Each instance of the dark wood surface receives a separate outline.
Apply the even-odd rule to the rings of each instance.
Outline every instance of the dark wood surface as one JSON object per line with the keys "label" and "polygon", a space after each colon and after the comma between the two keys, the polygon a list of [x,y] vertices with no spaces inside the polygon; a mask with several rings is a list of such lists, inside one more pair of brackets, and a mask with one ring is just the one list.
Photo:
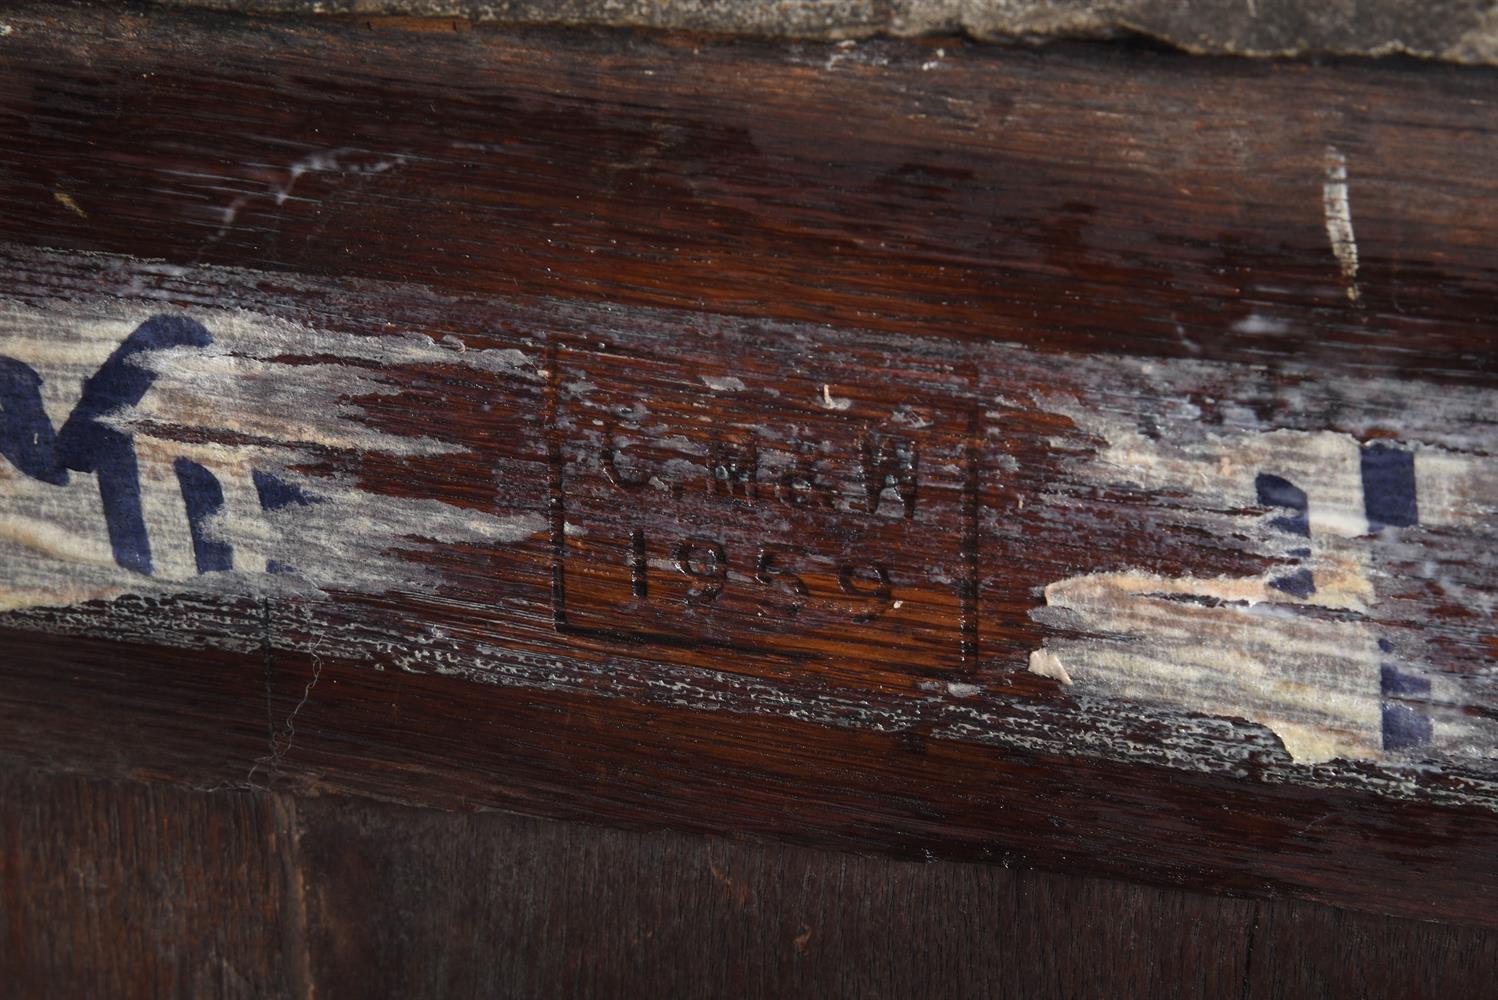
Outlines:
{"label": "dark wood surface", "polygon": [[1286,901],[1252,901],[992,865],[922,864],[712,837],[630,832],[496,814],[450,814],[341,797],[303,799],[275,791],[195,791],[164,785],[52,775],[10,768],[0,778],[0,899],[0,969],[11,997],[226,997],[697,996],[1129,998],[1444,997],[1485,995],[1498,969],[1498,942],[1491,931],[1461,930]]}
{"label": "dark wood surface", "polygon": [[[0,747],[18,761],[200,786],[344,791],[449,809],[497,808],[634,829],[733,834],[904,857],[990,862],[910,889],[937,897],[940,879],[1006,879],[1003,864],[1083,871],[1259,897],[1295,896],[1468,925],[1498,926],[1498,799],[1492,789],[1491,491],[1494,280],[1498,267],[1494,72],[1406,63],[1248,63],[1098,46],[1017,49],[947,40],[831,46],[622,34],[473,30],[452,21],[308,21],[21,5],[7,11],[0,79],[0,262],[8,307],[1,354],[66,360],[51,383],[83,383],[103,342],[163,311],[200,321],[239,368],[162,370],[181,392],[133,425],[140,448],[236,458],[240,488],[253,461],[325,498],[279,505],[322,521],[311,534],[233,539],[255,575],[150,576],[55,553],[18,473],[6,513],[28,512],[5,584],[24,598],[1,622]],[[1290,729],[1231,703],[1108,696],[1026,669],[1037,650],[1085,650],[1110,629],[1044,612],[1050,584],[1124,570],[1153,579],[1269,579],[1301,556],[1266,548],[1274,503],[1100,476],[1107,447],[1228,435],[1243,423],[1283,439],[1426,447],[1463,464],[1464,518],[1356,544],[1378,602],[1283,604],[1324,634],[1275,654],[1335,688],[1340,636],[1424,664],[1437,688],[1417,706],[1463,737],[1406,751],[1335,727],[1336,752],[1296,756]],[[312,934],[325,961],[355,963],[366,942],[337,937],[360,904],[332,889]],[[1222,904],[1262,918],[1252,960],[1270,969],[1296,932],[1282,904]],[[821,489],[738,474],[775,449],[819,464]],[[1356,268],[1333,225],[1337,170],[1351,177]],[[1203,939],[1200,976],[1240,981],[1243,964]],[[907,490],[898,441],[919,439],[920,490]],[[1194,622],[1228,601],[1190,591],[1178,614]],[[649,594],[635,589],[633,532],[646,545]],[[234,828],[261,836],[269,814],[251,812]],[[1310,962],[1340,978],[1352,952]]]}
{"label": "dark wood surface", "polygon": [[164,787],[28,773],[8,762],[0,782],[0,834],[4,844],[0,875],[0,965],[9,997],[287,996],[293,981],[287,959],[297,954],[283,865],[294,860],[273,796],[233,794],[205,795]]}

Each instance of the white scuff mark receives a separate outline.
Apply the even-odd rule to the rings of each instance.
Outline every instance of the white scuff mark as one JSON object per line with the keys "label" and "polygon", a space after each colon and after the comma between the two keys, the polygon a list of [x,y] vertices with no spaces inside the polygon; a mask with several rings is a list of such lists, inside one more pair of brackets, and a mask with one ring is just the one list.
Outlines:
{"label": "white scuff mark", "polygon": [[[455,366],[532,380],[534,364],[519,350],[473,350],[405,331],[367,337],[316,330],[273,318],[228,311],[198,311],[192,315],[209,329],[214,342],[203,348],[182,347],[151,352],[135,361],[156,375],[151,391],[134,407],[110,415],[102,422],[126,433],[146,433],[149,426],[172,426],[208,433],[215,429],[284,447],[315,447],[416,456],[456,452],[463,448],[428,437],[390,434],[370,425],[356,400],[376,399],[400,391],[383,369],[401,366]],[[74,368],[76,375],[44,379],[44,397],[55,426],[65,419],[80,380],[100,364],[145,316],[80,322],[71,338],[43,326],[36,311],[12,307],[0,311],[0,341],[5,355],[43,372]],[[287,359],[338,359],[289,365]],[[381,369],[348,363],[364,361]]]}
{"label": "white scuff mark", "polygon": [[1360,296],[1357,280],[1359,260],[1349,203],[1347,162],[1345,156],[1334,147],[1328,146],[1325,155],[1325,179],[1323,185],[1323,203],[1326,231],[1333,252],[1339,263],[1348,298],[1356,303]]}
{"label": "white scuff mark", "polygon": [[820,403],[825,409],[842,411],[850,408],[853,402],[849,399],[834,397],[831,392],[831,385],[824,383],[821,387]]}
{"label": "white scuff mark", "polygon": [[212,240],[221,239],[228,231],[245,205],[256,198],[269,196],[278,208],[291,198],[294,187],[302,176],[315,172],[334,172],[359,175],[373,175],[383,173],[404,164],[408,158],[403,154],[381,156],[351,147],[344,147],[311,153],[292,162],[286,169],[286,180],[269,184],[269,190],[263,193],[243,193],[236,196],[221,211],[221,225]]}
{"label": "white scuff mark", "polygon": [[1416,447],[1414,451],[1414,470],[1420,524],[1430,526],[1467,526],[1492,524],[1498,517],[1498,464],[1475,456],[1450,452],[1438,449]]}
{"label": "white scuff mark", "polygon": [[154,440],[136,439],[134,449],[139,468],[140,498],[144,516],[149,531],[156,579],[182,581],[196,576],[192,539],[184,499],[173,465],[176,456],[170,444]]}
{"label": "white scuff mark", "polygon": [[837,43],[829,53],[824,68],[829,71],[835,69],[838,64],[852,56],[852,50],[858,45],[855,39],[845,39]]}
{"label": "white scuff mark", "polygon": [[[300,365],[289,378],[288,366],[230,355],[210,348],[161,351],[147,362],[158,374],[157,382],[142,403],[100,421],[118,430],[148,437],[150,426],[166,426],[207,432],[231,424],[236,435],[288,447],[317,447],[359,452],[375,451],[409,457],[434,455],[465,450],[460,446],[426,437],[396,435],[377,430],[360,421],[361,408],[350,400],[395,394],[399,388],[379,377],[339,364]],[[306,406],[327,405],[340,420],[308,420]]]}
{"label": "white scuff mark", "polygon": [[[140,507],[151,559],[149,576],[118,565],[111,548],[97,476],[72,470],[63,484],[32,479],[8,462],[0,461],[0,608],[54,607],[133,594],[143,596],[203,591],[226,595],[329,591],[380,593],[433,591],[441,581],[431,559],[413,560],[411,554],[444,546],[512,544],[545,531],[545,518],[535,513],[494,514],[419,496],[390,496],[372,492],[347,473],[300,474],[297,467],[326,464],[337,453],[356,463],[366,457],[429,458],[467,450],[434,427],[425,434],[396,433],[378,426],[359,403],[390,397],[401,390],[388,376],[401,365],[450,366],[530,381],[536,366],[522,351],[476,350],[397,330],[377,337],[334,333],[245,312],[201,310],[191,315],[212,337],[207,345],[143,351],[130,362],[152,373],[153,382],[138,403],[102,415],[100,424],[127,435],[136,463]],[[84,383],[142,321],[163,311],[157,306],[111,303],[90,308],[60,303],[41,308],[12,304],[0,309],[0,355],[30,368],[40,380],[40,402],[53,427],[60,427],[77,404]],[[177,462],[192,462],[209,472],[222,492],[222,507],[198,526],[203,538],[230,547],[233,568],[200,572]],[[259,489],[271,475],[302,499],[264,509]]]}
{"label": "white scuff mark", "polygon": [[220,212],[221,224],[214,237],[215,240],[223,237],[234,223],[240,210],[249,201],[251,196],[241,194],[232,199]]}
{"label": "white scuff mark", "polygon": [[[0,546],[9,545],[26,549],[39,556],[70,563],[110,567],[114,565],[114,559],[107,541],[93,533],[86,536],[77,534],[62,526],[49,521],[23,515],[12,514],[0,520]],[[0,480],[8,494],[21,485],[12,481],[18,477],[0,473]]]}
{"label": "white scuff mark", "polygon": [[963,698],[968,698],[976,696],[982,693],[982,688],[975,684],[959,682],[948,682],[946,685],[947,692],[954,697]]}
{"label": "white scuff mark", "polygon": [[[907,427],[916,430],[926,429],[934,425],[934,416],[929,408],[912,406],[908,404],[902,404],[894,410],[890,417],[891,423]],[[989,412],[987,416],[994,418],[999,415]]]}
{"label": "white scuff mark", "polygon": [[922,63],[921,67],[922,71],[929,71],[940,67],[942,62],[946,55],[944,48],[937,48],[933,58]]}
{"label": "white scuff mark", "polygon": [[1207,424],[1193,408],[1161,406],[1158,401],[1176,398],[1187,384],[1169,376],[1182,373],[1208,384],[1223,377],[1220,366],[1178,361],[1169,372],[1158,370],[1146,376],[1153,384],[1134,385],[1113,398],[1083,402],[1058,395],[1038,400],[1042,407],[1070,418],[1078,430],[1103,442],[1093,456],[1075,470],[1087,482],[1191,495],[1190,508],[1203,513],[1201,523],[1228,535],[1244,530],[1245,520],[1229,512],[1257,504],[1256,478],[1261,474],[1278,475],[1306,493],[1313,557],[1328,560],[1322,568],[1329,573],[1339,561],[1356,563],[1368,530],[1362,474],[1362,443],[1356,435],[1387,434],[1394,427],[1413,456],[1420,524],[1479,526],[1498,516],[1498,466],[1485,457],[1493,443],[1481,431],[1490,421],[1491,396],[1484,391],[1445,386],[1436,398],[1420,383],[1363,380],[1325,383],[1315,395],[1296,388],[1277,387],[1276,410],[1294,413],[1333,399],[1354,399],[1366,412],[1382,416],[1358,418],[1346,407],[1339,416],[1348,431],[1267,430],[1252,410],[1223,401],[1217,407],[1223,423]]}
{"label": "white scuff mark", "polygon": [[[1077,692],[1117,700],[1250,720],[1270,727],[1295,761],[1381,757],[1380,661],[1374,629],[1325,611],[1362,614],[1377,600],[1368,565],[1360,443],[1346,433],[1202,427],[1200,413],[1153,410],[1154,434],[1141,432],[1141,419],[1057,399],[1052,404],[1085,432],[1103,440],[1093,458],[1076,469],[1082,480],[1191,497],[1178,516],[1222,538],[1241,537],[1250,548],[1287,565],[1271,574],[1239,578],[1165,577],[1129,570],[1067,578],[1045,588],[1046,606],[1033,614],[1043,623],[1093,637],[1052,639],[1030,655],[1030,671],[1059,680]],[[1285,532],[1282,519],[1295,512],[1263,504],[1258,485],[1267,474],[1304,494],[1306,535]],[[1293,597],[1282,584],[1290,573],[1306,573],[1312,589],[1307,597]],[[1171,398],[1159,385],[1140,399]],[[1152,366],[1145,377],[1163,378]]]}
{"label": "white scuff mark", "polygon": [[742,380],[734,376],[719,377],[704,375],[700,375],[700,379],[709,389],[722,392],[729,392],[745,390],[746,386]]}
{"label": "white scuff mark", "polygon": [[1235,322],[1232,326],[1232,331],[1250,335],[1281,335],[1289,332],[1290,324],[1286,321],[1278,318],[1257,313],[1251,314]]}
{"label": "white scuff mark", "polygon": [[371,175],[383,173],[405,163],[406,157],[400,155],[381,157],[359,149],[345,147],[309,154],[293,162],[288,168],[288,180],[275,191],[275,203],[280,206],[289,198],[296,183],[304,174],[315,172],[336,172]]}

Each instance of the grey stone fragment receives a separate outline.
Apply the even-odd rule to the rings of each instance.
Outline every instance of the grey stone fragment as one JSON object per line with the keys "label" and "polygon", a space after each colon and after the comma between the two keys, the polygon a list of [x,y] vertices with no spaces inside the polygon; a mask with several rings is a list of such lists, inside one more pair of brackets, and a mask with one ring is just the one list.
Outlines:
{"label": "grey stone fragment", "polygon": [[264,13],[352,13],[458,17],[501,23],[644,28],[832,40],[884,35],[905,36],[961,32],[982,39],[1108,38],[1140,33],[1192,52],[1260,56],[1405,54],[1460,63],[1498,65],[1498,4],[1490,0],[161,0],[168,4]]}

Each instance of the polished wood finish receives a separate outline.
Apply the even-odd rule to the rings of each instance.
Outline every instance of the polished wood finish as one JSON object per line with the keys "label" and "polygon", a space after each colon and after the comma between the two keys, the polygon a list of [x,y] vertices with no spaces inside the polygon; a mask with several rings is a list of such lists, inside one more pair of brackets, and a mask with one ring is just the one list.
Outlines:
{"label": "polished wood finish", "polygon": [[[1498,828],[1486,764],[1467,760],[1398,775],[1370,761],[1295,766],[1262,724],[1202,712],[1165,718],[1075,699],[1024,664],[1057,631],[1033,617],[1047,583],[1121,562],[1159,574],[1252,575],[1273,563],[1230,538],[1172,520],[1178,497],[1090,485],[1069,472],[1098,440],[1042,403],[1047,393],[1167,410],[1120,373],[1146,362],[1219,365],[1191,390],[1192,407],[1233,403],[1287,430],[1388,433],[1397,416],[1343,392],[1361,380],[1420,381],[1450,398],[1494,388],[1495,75],[1401,62],[1320,65],[1197,59],[1129,47],[991,47],[950,39],[847,47],[621,34],[474,30],[453,22],[300,21],[20,5],[7,13],[0,81],[0,255],[12,302],[45,312],[121,299],[194,313],[229,308],[377,341],[407,330],[528,358],[521,374],[370,362],[396,391],[359,398],[368,425],[399,438],[440,438],[462,452],[405,459],[327,449],[301,471],[357,482],[369,495],[534,515],[540,530],[514,545],[425,546],[410,562],[440,575],[435,593],[331,591],[307,600],[194,594],[13,611],[2,622],[0,748],[28,764],[216,787],[352,792],[448,809],[496,808],[623,827],[750,835],[821,848],[1084,871],[1249,896],[1287,895],[1463,924],[1497,926]],[[609,475],[609,416],[642,401],[661,417],[633,462],[665,465],[677,438],[746,455],[759,434],[790,426],[856,497],[873,426],[903,405],[926,423],[920,516],[873,521],[736,497],[732,473],[681,490],[674,506],[623,493]],[[1492,720],[1488,622],[1413,570],[1384,628],[1416,617],[1438,669],[1468,687],[1456,710]],[[1325,196],[1329,147],[1358,177],[1356,285],[1329,248]],[[1442,558],[1470,595],[1494,588],[1482,527]],[[630,603],[632,530],[661,562],[652,609]],[[811,601],[783,628],[793,590],[762,553],[799,546]],[[326,889],[326,961],[358,963],[336,934],[361,902]],[[1000,867],[913,876],[935,899],[942,879],[1008,880]],[[727,564],[742,574],[704,609],[705,568]],[[905,505],[897,475],[865,500],[873,515]],[[1205,977],[1239,975],[1211,942],[1199,942]],[[246,792],[245,826],[265,834],[267,798]],[[314,856],[335,881],[353,878],[323,844]],[[743,383],[742,397],[713,396],[711,381]],[[880,558],[896,588],[880,597]],[[907,599],[906,618],[874,614]]]}

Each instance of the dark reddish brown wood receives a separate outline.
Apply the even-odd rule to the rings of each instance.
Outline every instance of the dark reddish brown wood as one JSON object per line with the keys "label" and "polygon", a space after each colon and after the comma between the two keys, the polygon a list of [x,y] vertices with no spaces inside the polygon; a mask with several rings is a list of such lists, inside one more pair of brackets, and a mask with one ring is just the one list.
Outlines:
{"label": "dark reddish brown wood", "polygon": [[[56,644],[10,633],[7,747],[20,749],[34,767],[62,758],[144,777],[170,778],[204,786],[330,786],[461,809],[493,807],[624,826],[738,832],[922,859],[942,858],[1089,870],[1257,896],[1287,891],[1313,898],[1354,900],[1366,908],[1474,924],[1491,923],[1485,888],[1494,876],[1485,816],[1476,810],[1437,809],[1288,786],[1240,784],[1100,762],[1056,759],[904,733],[886,735],[725,713],[708,730],[694,711],[625,700],[545,694],[436,676],[383,672],[324,660],[311,697],[297,708],[317,668],[302,655],[276,654],[267,719],[264,680],[252,659],[183,651],[147,651],[89,638],[69,641],[65,681],[58,678]],[[53,699],[64,699],[72,724],[60,740]],[[268,725],[284,753],[268,754]]]}
{"label": "dark reddish brown wood", "polygon": [[287,877],[295,877],[295,855],[286,838],[292,827],[278,821],[278,802],[270,795],[234,793],[207,795],[162,785],[102,782],[96,779],[26,772],[8,760],[0,768],[0,971],[11,997],[80,996],[147,997],[186,996],[242,997],[303,995],[297,961],[298,930],[287,905]]}
{"label": "dark reddish brown wood", "polygon": [[1286,907],[1278,901],[1262,903],[1256,911],[1251,956],[1244,995],[1255,999],[1337,995],[1437,997],[1489,991],[1493,973],[1484,969],[1495,944],[1485,933],[1426,924],[1366,924],[1336,910]]}
{"label": "dark reddish brown wood", "polygon": [[[404,330],[527,357],[515,372],[365,360],[394,390],[357,394],[364,426],[403,439],[431,436],[464,450],[416,457],[325,448],[297,467],[309,476],[344,476],[370,496],[534,516],[539,530],[509,545],[413,546],[412,566],[438,574],[434,591],[121,598],[5,617],[0,743],[22,760],[199,784],[328,788],[453,808],[496,807],[623,826],[750,834],[906,856],[1021,862],[1255,895],[1289,893],[1389,912],[1492,926],[1498,823],[1481,761],[1394,775],[1367,761],[1293,771],[1265,727],[1219,712],[1169,720],[1075,699],[1024,667],[1026,654],[1062,630],[1033,617],[1047,583],[1119,563],[1161,575],[1266,573],[1274,562],[1230,535],[1178,519],[1180,496],[1067,478],[1100,439],[1041,399],[1054,390],[1099,409],[1141,407],[1169,425],[1174,395],[1135,392],[1141,360],[1220,363],[1181,394],[1216,428],[1228,403],[1283,429],[1391,436],[1402,414],[1353,390],[1420,378],[1447,402],[1494,387],[1493,278],[1498,266],[1493,73],[1406,64],[1241,63],[1096,47],[1005,48],[938,42],[835,47],[602,34],[414,31],[427,25],[247,20],[31,6],[8,13],[0,87],[0,254],[11,302],[65,323],[116,299],[199,314],[229,308],[388,345]],[[879,421],[904,406],[923,423],[924,516],[876,523],[736,503],[731,472],[666,506],[617,486],[609,421],[641,402],[657,417],[621,460],[627,478],[696,448],[726,471],[766,432],[784,428],[856,484]],[[1484,525],[1434,560],[1460,588],[1441,592],[1412,559],[1409,590],[1366,618],[1389,629],[1418,614],[1431,661],[1471,694],[1456,707],[1481,721],[1493,717],[1489,623],[1455,594],[1493,591]],[[701,569],[712,543],[792,597],[762,550],[803,545],[811,602],[791,630],[763,591],[728,590],[710,615],[690,606],[704,573],[657,576],[655,609],[632,604],[632,530],[643,523],[653,558]],[[1329,244],[1324,189],[1330,147],[1358,173],[1356,299]],[[882,552],[909,617],[874,619]],[[239,443],[226,429],[165,426],[174,444]],[[321,356],[293,351],[275,362],[287,382]],[[711,396],[712,379],[745,387],[744,397]],[[1473,407],[1455,429],[1479,433],[1486,418]],[[881,487],[867,505],[907,503]]]}
{"label": "dark reddish brown wood", "polygon": [[[1102,47],[1010,48],[940,40],[837,47],[619,34],[403,30],[402,22],[73,14],[43,6],[11,13],[5,100],[13,130],[0,164],[8,185],[3,237],[32,244],[323,275],[394,279],[455,291],[531,294],[954,337],[1021,341],[1031,347],[1260,362],[1297,359],[1469,381],[1491,373],[1495,226],[1491,71],[1394,62],[1335,65],[1202,59]],[[1360,180],[1357,235],[1367,294],[1351,308],[1327,245],[1321,193],[1328,144],[1344,152]],[[1237,320],[1269,307],[1302,335],[1224,332]],[[350,170],[292,174],[310,153],[343,150]],[[940,69],[921,70],[941,46]]]}
{"label": "dark reddish brown wood", "polygon": [[26,771],[8,759],[0,779],[0,967],[10,996],[242,997],[742,995],[747,997],[849,995],[996,996],[1034,1000],[1099,995],[1126,997],[1472,996],[1484,994],[1498,966],[1494,933],[1343,912],[1305,903],[1233,900],[1173,889],[985,865],[920,864],[764,843],[663,832],[638,833],[499,814],[464,815],[406,808],[349,797],[305,798],[261,790],[202,790]]}

